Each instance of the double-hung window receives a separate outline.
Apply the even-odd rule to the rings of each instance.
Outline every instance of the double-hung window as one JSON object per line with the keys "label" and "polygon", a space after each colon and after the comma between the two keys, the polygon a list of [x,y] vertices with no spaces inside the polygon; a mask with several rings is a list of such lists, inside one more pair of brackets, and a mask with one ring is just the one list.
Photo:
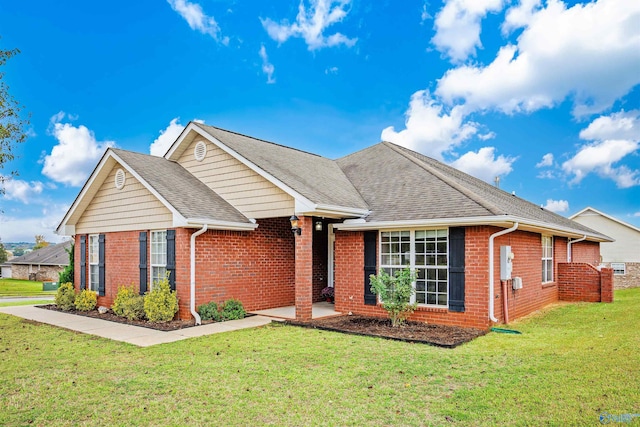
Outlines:
{"label": "double-hung window", "polygon": [[381,251],[380,268],[392,276],[397,271],[407,267],[415,272],[416,278],[414,284],[415,294],[411,297],[411,302],[423,305],[432,305],[444,307],[448,307],[448,230],[443,228],[438,230],[412,230],[380,232]]}
{"label": "double-hung window", "polygon": [[542,235],[542,283],[547,283],[553,281],[553,237]]}
{"label": "double-hung window", "polygon": [[89,289],[98,292],[99,290],[99,235],[89,235]]}
{"label": "double-hung window", "polygon": [[151,231],[151,290],[157,282],[163,280],[166,276],[167,268],[167,234],[166,230],[161,231]]}
{"label": "double-hung window", "polygon": [[625,275],[626,273],[626,264],[624,263],[611,263],[611,267],[613,270],[613,274],[616,275]]}

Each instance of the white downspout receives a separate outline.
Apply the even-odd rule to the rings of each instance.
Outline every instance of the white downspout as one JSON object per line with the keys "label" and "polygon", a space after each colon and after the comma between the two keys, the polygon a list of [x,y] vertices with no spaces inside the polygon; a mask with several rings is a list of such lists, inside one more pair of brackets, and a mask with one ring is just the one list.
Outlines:
{"label": "white downspout", "polygon": [[518,228],[519,224],[518,222],[515,222],[513,227],[495,233],[490,236],[489,241],[489,317],[492,322],[497,323],[500,321],[494,316],[494,238],[510,233],[514,231]]}
{"label": "white downspout", "polygon": [[207,231],[208,225],[204,224],[202,228],[196,231],[191,235],[190,244],[190,311],[195,319],[195,324],[200,326],[201,322],[201,318],[195,309],[195,296],[196,282],[195,267],[196,263],[195,254],[196,237],[203,233]]}
{"label": "white downspout", "polygon": [[582,238],[568,242],[567,249],[567,262],[572,262],[572,253],[571,246],[572,244],[586,240],[587,236],[585,234]]}

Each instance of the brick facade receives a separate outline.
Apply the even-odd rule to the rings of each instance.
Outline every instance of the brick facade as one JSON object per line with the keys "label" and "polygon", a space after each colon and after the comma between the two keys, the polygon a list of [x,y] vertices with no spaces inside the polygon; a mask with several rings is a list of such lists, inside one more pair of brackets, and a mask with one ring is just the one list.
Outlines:
{"label": "brick facade", "polygon": [[[554,281],[543,284],[541,266],[542,246],[540,234],[516,230],[516,231],[496,238],[494,242],[494,315],[500,322],[504,322],[504,302],[506,297],[510,320],[527,315],[559,299],[560,265],[567,265],[567,239],[562,237],[554,237]],[[475,327],[485,329],[491,326],[488,315],[488,294],[489,268],[488,244],[490,235],[502,229],[489,226],[466,227],[465,240],[465,313],[452,312],[445,308],[419,307],[409,319],[433,323]],[[364,241],[362,232],[337,231],[336,236],[336,273],[335,277],[336,299],[336,311],[347,313],[386,317],[387,313],[379,306],[365,305],[363,300],[364,290],[364,259],[363,255]],[[511,281],[507,281],[507,294],[503,294],[500,278],[500,249],[501,245],[510,245],[514,254],[512,277],[522,277],[523,289],[513,290]],[[585,242],[583,255],[593,257],[595,253],[594,248],[599,251],[599,245]],[[581,281],[583,276],[576,272]],[[595,279],[587,276],[585,280]]]}
{"label": "brick facade", "polygon": [[[618,274],[614,274],[614,285],[615,289],[624,289],[636,287],[640,287],[640,263],[629,262],[625,262],[625,275]],[[609,268],[611,267],[611,263],[605,263],[604,265]]]}
{"label": "brick facade", "polygon": [[59,273],[64,270],[64,266],[56,266],[34,265],[12,264],[11,267],[11,277],[14,279],[28,280],[43,281],[52,281],[57,282],[59,279]]}
{"label": "brick facade", "polygon": [[606,268],[599,270],[591,264],[583,263],[562,263],[558,266],[559,272],[558,276],[559,286],[559,299],[563,301],[580,302],[613,302],[613,270]]}
{"label": "brick facade", "polygon": [[571,261],[577,263],[586,263],[594,265],[599,265],[601,260],[600,253],[600,245],[596,242],[582,241],[573,244],[571,249],[572,253]]}

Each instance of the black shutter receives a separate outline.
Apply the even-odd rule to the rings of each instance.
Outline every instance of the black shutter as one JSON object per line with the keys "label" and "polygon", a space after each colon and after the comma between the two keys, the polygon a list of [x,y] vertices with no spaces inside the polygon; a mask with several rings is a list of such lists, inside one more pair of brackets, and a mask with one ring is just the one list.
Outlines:
{"label": "black shutter", "polygon": [[377,251],[377,246],[376,241],[377,235],[377,231],[368,231],[364,233],[364,305],[376,305],[377,301],[376,295],[371,290],[370,275],[376,275]]}
{"label": "black shutter", "polygon": [[86,289],[86,256],[87,256],[86,252],[87,236],[82,234],[80,237],[80,289]]}
{"label": "black shutter", "polygon": [[148,270],[147,269],[147,232],[139,232],[139,258],[140,262],[139,266],[140,272],[140,295],[144,295],[147,291]]}
{"label": "black shutter", "polygon": [[175,278],[176,275],[175,270],[175,230],[167,230],[166,236],[167,242],[167,261],[166,268],[169,273],[169,282],[171,290],[176,291]]}
{"label": "black shutter", "polygon": [[455,227],[449,229],[449,310],[456,312],[465,312],[464,302],[465,298],[465,227]]}
{"label": "black shutter", "polygon": [[98,272],[98,295],[103,296],[105,295],[105,235],[100,233],[99,238],[99,252],[98,257],[99,255]]}

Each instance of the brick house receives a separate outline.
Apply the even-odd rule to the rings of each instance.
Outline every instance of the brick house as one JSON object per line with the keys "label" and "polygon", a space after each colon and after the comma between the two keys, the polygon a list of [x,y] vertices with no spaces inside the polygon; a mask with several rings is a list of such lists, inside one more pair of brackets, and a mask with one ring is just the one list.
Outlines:
{"label": "brick house", "polygon": [[636,227],[610,215],[591,207],[586,207],[569,218],[575,221],[616,239],[612,242],[605,242],[601,244],[601,258],[593,258],[590,262],[603,265],[612,269],[614,276],[614,289],[623,289],[633,287],[640,287],[640,228]]}
{"label": "brick house", "polygon": [[[383,268],[390,272],[409,264],[417,273],[414,298],[419,307],[412,318],[429,322],[483,327],[527,314],[562,297],[578,300],[597,292],[598,301],[610,300],[610,270],[598,271],[589,263],[567,264],[570,247],[575,260],[599,257],[599,242],[610,241],[609,237],[546,210],[418,153],[384,142],[337,160],[331,159],[191,121],[163,158],[116,149],[108,149],[58,227],[57,233],[76,237],[75,286],[96,289],[101,305],[111,305],[119,285],[133,283],[142,294],[168,272],[171,285],[178,292],[180,318],[198,317],[193,308],[210,300],[240,299],[249,311],[295,305],[296,319],[307,320],[312,317],[312,304],[320,300],[320,291],[326,286],[334,286],[336,311],[385,316],[369,288],[368,276]],[[510,245],[512,275],[522,287],[513,291],[512,279],[501,280],[500,261],[501,247]],[[291,216],[298,218],[297,231],[292,232]],[[574,287],[575,279],[586,285]]]}
{"label": "brick house", "polygon": [[6,264],[11,267],[11,278],[16,279],[40,281],[58,281],[59,274],[65,267],[69,265],[69,256],[68,252],[71,248],[73,241],[67,241],[53,245],[50,245],[30,252],[24,255],[9,260]]}

